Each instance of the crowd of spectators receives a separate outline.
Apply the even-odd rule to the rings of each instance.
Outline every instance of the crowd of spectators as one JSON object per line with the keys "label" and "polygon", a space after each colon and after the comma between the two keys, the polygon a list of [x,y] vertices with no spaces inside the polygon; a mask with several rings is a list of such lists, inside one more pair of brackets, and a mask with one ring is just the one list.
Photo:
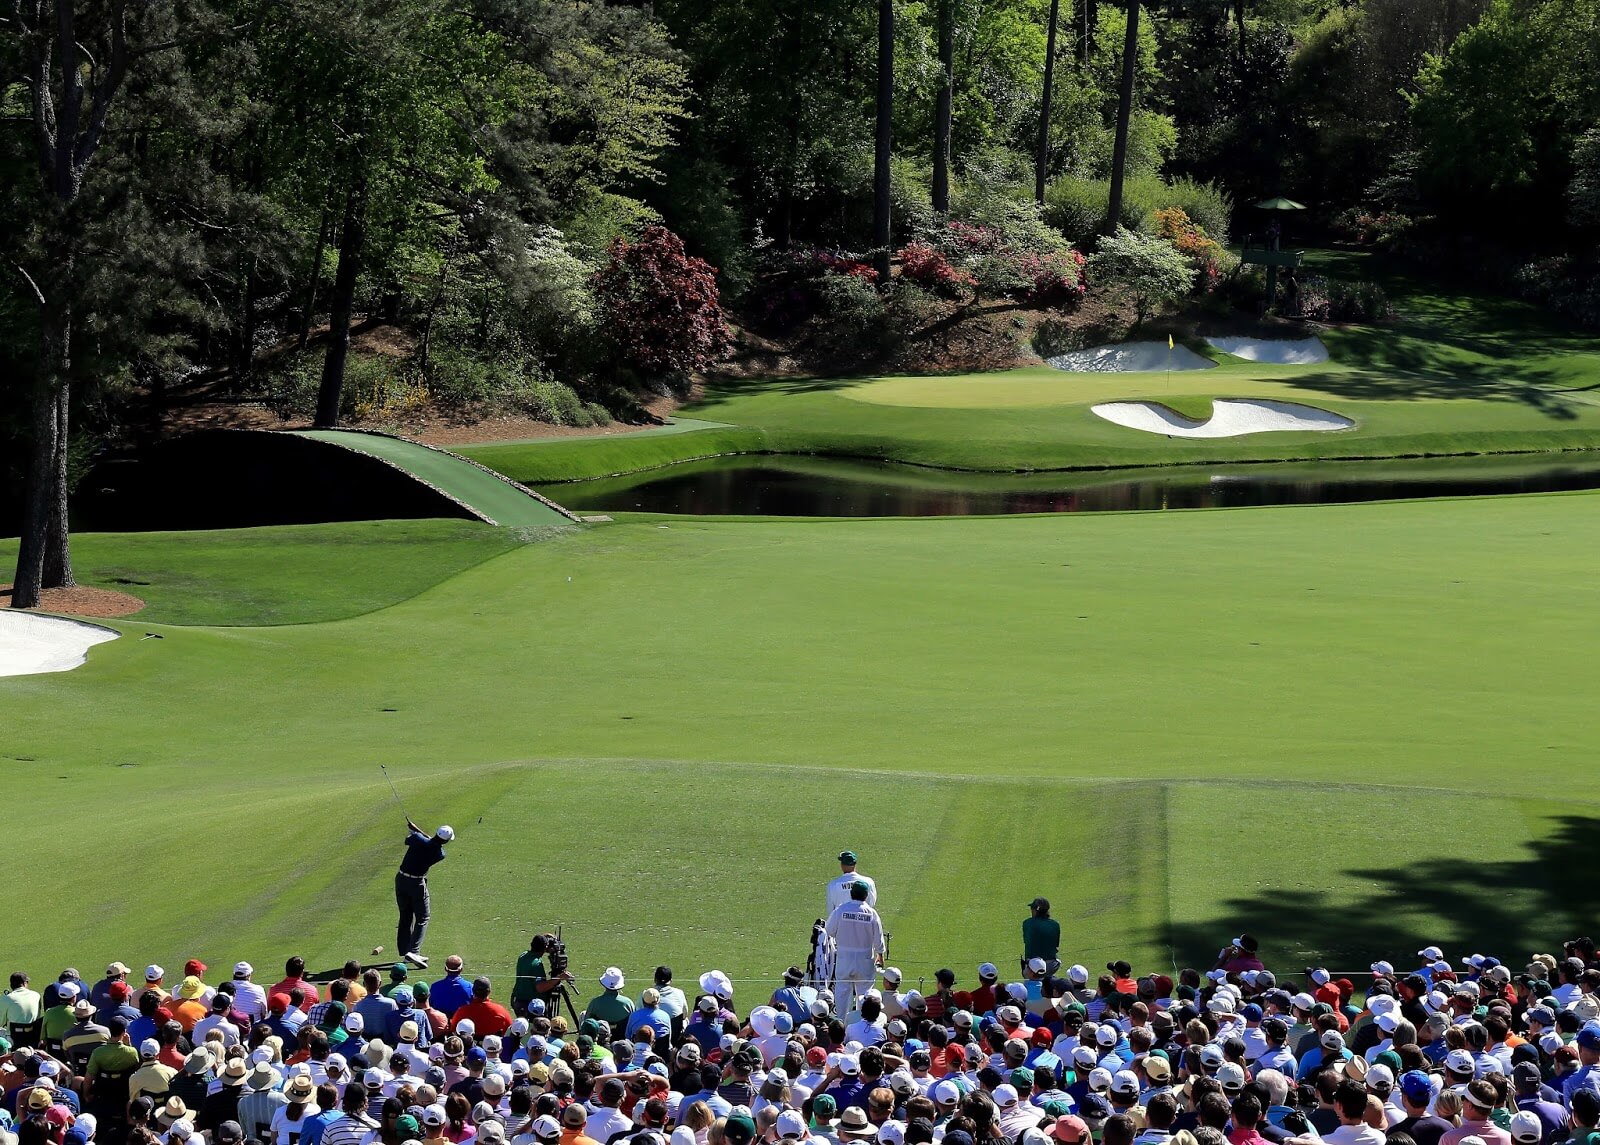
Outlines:
{"label": "crowd of spectators", "polygon": [[195,960],[171,977],[159,964],[137,972],[115,962],[92,984],[69,967],[39,990],[20,972],[0,999],[0,1143],[10,1145],[598,1145],[1118,1145],[1600,1145],[1600,963],[1586,938],[1513,966],[1478,954],[1453,962],[1430,946],[1400,968],[1382,959],[1358,976],[1314,967],[1280,976],[1261,964],[1254,937],[1238,936],[1207,970],[1141,974],[1120,960],[1099,971],[1026,954],[1013,973],[984,962],[971,979],[945,968],[915,987],[893,966],[846,1013],[797,966],[772,990],[708,971],[686,992],[663,965],[635,992],[620,967],[607,967],[592,1000],[574,1005],[569,976],[546,971],[535,946],[519,963],[503,1004],[488,977],[468,975],[453,955],[435,982],[415,981],[404,964],[378,970],[351,963],[332,981],[311,982],[301,959],[289,959],[281,982],[260,986],[248,962],[215,979]]}

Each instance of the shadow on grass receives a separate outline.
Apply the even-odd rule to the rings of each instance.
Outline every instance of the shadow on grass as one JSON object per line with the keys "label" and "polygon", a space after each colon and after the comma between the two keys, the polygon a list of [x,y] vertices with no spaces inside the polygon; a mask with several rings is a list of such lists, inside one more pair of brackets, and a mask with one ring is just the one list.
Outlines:
{"label": "shadow on grass", "polygon": [[1376,373],[1371,366],[1356,372],[1322,372],[1298,374],[1276,379],[1277,384],[1363,401],[1467,400],[1523,404],[1554,420],[1575,420],[1579,414],[1570,402],[1561,396],[1562,380],[1553,370],[1524,367],[1516,372],[1492,363],[1466,364],[1457,362],[1436,372],[1418,372],[1420,365],[1394,366],[1396,373]]}
{"label": "shadow on grass", "polygon": [[[1558,951],[1563,940],[1593,931],[1600,904],[1600,885],[1591,876],[1593,857],[1600,852],[1600,818],[1567,815],[1550,819],[1550,834],[1529,844],[1524,858],[1488,861],[1442,856],[1400,867],[1356,866],[1339,869],[1337,848],[1330,851],[1330,878],[1367,887],[1362,899],[1334,904],[1323,891],[1287,889],[1232,899],[1218,919],[1171,925],[1167,939],[1181,964],[1201,965],[1233,936],[1245,930],[1261,938],[1264,961],[1283,977],[1297,968],[1291,959],[1313,954],[1332,969],[1355,972],[1379,957],[1410,966],[1416,950],[1438,943],[1453,960],[1472,952],[1491,953],[1519,969],[1532,952]],[[1444,846],[1453,839],[1449,823],[1422,824],[1418,828],[1433,832]],[[1418,929],[1413,921],[1417,916],[1447,919],[1440,931]]]}

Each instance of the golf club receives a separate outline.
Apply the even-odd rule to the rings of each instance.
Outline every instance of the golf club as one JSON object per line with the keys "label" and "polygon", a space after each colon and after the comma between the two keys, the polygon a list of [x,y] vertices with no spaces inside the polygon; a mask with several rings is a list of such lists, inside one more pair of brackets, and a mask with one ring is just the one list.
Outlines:
{"label": "golf club", "polygon": [[397,804],[408,822],[412,822],[411,818],[405,809],[398,790],[388,772],[385,765],[380,764],[380,768],[391,789]]}

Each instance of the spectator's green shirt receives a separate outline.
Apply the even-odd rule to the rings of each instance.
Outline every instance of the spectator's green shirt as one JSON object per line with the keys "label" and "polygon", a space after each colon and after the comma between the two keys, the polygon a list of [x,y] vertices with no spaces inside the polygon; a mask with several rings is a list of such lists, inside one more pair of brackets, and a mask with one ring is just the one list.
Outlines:
{"label": "spectator's green shirt", "polygon": [[526,1008],[526,1004],[536,996],[537,983],[545,981],[547,977],[542,959],[529,951],[524,951],[516,963],[516,980],[511,996],[512,1008],[515,1015],[524,1015]]}
{"label": "spectator's green shirt", "polygon": [[42,1030],[45,1040],[58,1043],[69,1028],[77,1021],[70,1006],[57,1006],[45,1011],[42,1017]]}
{"label": "spectator's green shirt", "polygon": [[1052,918],[1030,917],[1022,922],[1022,930],[1024,945],[1024,957],[1030,959],[1036,957],[1050,960],[1057,956],[1060,944],[1060,923]]}
{"label": "spectator's green shirt", "polygon": [[590,1002],[586,1009],[587,1017],[603,1020],[610,1024],[614,1032],[621,1030],[635,1006],[632,1001],[612,990],[607,990]]}
{"label": "spectator's green shirt", "polygon": [[85,1073],[91,1080],[105,1073],[115,1073],[136,1068],[140,1062],[139,1053],[131,1046],[117,1041],[101,1045],[90,1054]]}

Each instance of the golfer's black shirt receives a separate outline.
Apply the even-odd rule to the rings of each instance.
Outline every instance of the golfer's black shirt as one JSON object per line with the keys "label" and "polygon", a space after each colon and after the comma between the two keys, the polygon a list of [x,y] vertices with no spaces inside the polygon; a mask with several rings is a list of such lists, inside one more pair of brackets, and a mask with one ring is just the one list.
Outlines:
{"label": "golfer's black shirt", "polygon": [[406,851],[399,868],[402,873],[425,877],[431,867],[445,858],[444,842],[436,838],[414,833],[406,839]]}

